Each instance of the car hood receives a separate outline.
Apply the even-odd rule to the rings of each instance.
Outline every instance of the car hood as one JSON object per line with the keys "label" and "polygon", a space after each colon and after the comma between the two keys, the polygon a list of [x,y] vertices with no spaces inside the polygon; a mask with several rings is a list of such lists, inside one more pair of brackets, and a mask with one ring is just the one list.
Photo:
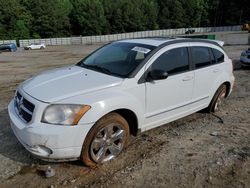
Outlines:
{"label": "car hood", "polygon": [[78,95],[87,93],[116,86],[120,84],[123,79],[105,74],[77,66],[72,66],[70,67],[66,67],[47,71],[39,75],[33,77],[26,81],[20,86],[22,90],[32,97],[44,102],[55,102],[60,100]]}

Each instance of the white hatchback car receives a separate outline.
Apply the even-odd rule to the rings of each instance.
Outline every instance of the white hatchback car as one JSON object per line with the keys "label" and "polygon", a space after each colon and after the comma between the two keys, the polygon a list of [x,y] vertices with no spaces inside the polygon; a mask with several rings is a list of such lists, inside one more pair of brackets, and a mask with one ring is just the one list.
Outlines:
{"label": "white hatchback car", "polygon": [[24,47],[25,50],[30,50],[41,49],[45,49],[46,47],[46,45],[42,43],[33,43],[29,45]]}
{"label": "white hatchback car", "polygon": [[71,160],[80,159],[87,165],[93,165],[106,162],[118,156],[128,142],[130,134],[135,135],[140,132],[145,131],[178,119],[203,109],[213,112],[218,110],[222,100],[231,93],[234,81],[232,62],[218,43],[209,40],[162,38],[146,38],[144,39],[132,39],[117,41],[104,46],[94,52],[75,65],[45,72],[26,81],[18,87],[15,98],[9,103],[8,110],[12,129],[16,136],[26,149],[36,156],[46,160]]}

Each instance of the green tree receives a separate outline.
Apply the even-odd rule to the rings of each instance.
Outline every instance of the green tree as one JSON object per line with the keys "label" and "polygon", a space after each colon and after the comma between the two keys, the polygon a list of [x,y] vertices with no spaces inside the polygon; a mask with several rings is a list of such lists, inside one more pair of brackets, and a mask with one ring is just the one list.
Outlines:
{"label": "green tree", "polygon": [[40,35],[42,37],[55,37],[66,36],[70,34],[70,24],[68,16],[71,10],[71,6],[70,1],[64,0],[26,0],[26,5],[28,10],[29,9],[33,18],[32,23],[32,36],[36,35],[36,36]]}
{"label": "green tree", "polygon": [[118,33],[125,32],[124,26],[123,23],[123,15],[121,7],[123,1],[121,0],[103,0],[102,3],[104,11],[104,15],[107,21],[106,29],[105,33]]}
{"label": "green tree", "polygon": [[25,38],[29,38],[30,36],[29,27],[30,29],[32,17],[27,10],[26,10],[24,6],[21,5],[19,0],[12,1],[0,0],[0,40],[3,39],[19,39],[23,37]]}
{"label": "green tree", "polygon": [[114,33],[129,32],[146,30],[188,27],[213,26],[231,25],[240,24],[250,21],[250,8],[248,0],[236,1],[238,0],[146,0],[8,0],[0,0],[0,39],[15,39],[47,37],[57,37],[75,35],[94,35]]}
{"label": "green tree", "polygon": [[161,8],[159,16],[159,23],[161,28],[177,28],[184,27],[186,21],[185,20],[185,9],[183,8],[183,4],[178,0],[171,0],[161,1],[159,0],[158,2]]}
{"label": "green tree", "polygon": [[103,0],[102,2],[104,9],[106,19],[107,17],[109,31],[112,33],[128,32],[135,31],[140,31],[150,29],[158,29],[158,25],[157,21],[158,11],[159,10],[157,2],[154,0],[133,0],[135,1],[129,0]]}
{"label": "green tree", "polygon": [[151,30],[158,29],[159,27],[158,21],[159,7],[157,1],[153,0],[143,0],[142,3],[141,8],[143,12],[143,17],[142,21],[144,24],[144,28],[147,29]]}
{"label": "green tree", "polygon": [[27,39],[31,36],[30,35],[29,29],[23,20],[17,20],[11,31],[12,34],[11,35],[16,39]]}
{"label": "green tree", "polygon": [[205,0],[166,0],[164,1],[158,0],[158,3],[160,7],[160,13],[158,19],[159,24],[161,28],[171,28],[190,27],[194,27],[207,26],[208,23],[209,25],[208,12],[208,2]]}
{"label": "green tree", "polygon": [[73,33],[77,35],[95,35],[95,34],[99,35],[103,33],[107,24],[106,17],[105,19],[103,7],[100,1],[98,0],[72,0],[73,10],[70,15],[70,17],[72,28]]}

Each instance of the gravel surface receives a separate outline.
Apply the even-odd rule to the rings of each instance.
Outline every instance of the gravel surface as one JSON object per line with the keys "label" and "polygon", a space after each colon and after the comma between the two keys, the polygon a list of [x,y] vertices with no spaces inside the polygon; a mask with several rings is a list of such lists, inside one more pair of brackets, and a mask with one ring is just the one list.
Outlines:
{"label": "gravel surface", "polygon": [[[143,133],[131,140],[129,147],[115,160],[108,164],[92,169],[85,167],[80,161],[63,163],[51,163],[40,161],[29,154],[19,143],[10,129],[7,108],[8,103],[13,96],[16,86],[24,80],[42,71],[75,63],[98,47],[100,45],[89,45],[87,46],[71,46],[49,47],[45,50],[31,51],[19,50],[15,53],[0,53],[0,60],[0,173],[0,187],[124,187],[223,187],[227,188],[234,187],[250,187],[250,108],[250,69],[242,69],[238,61],[241,51],[246,49],[250,46],[228,46],[224,48],[234,61],[236,82],[232,95],[225,102],[220,112],[213,114],[197,113]],[[55,176],[45,179],[45,173],[49,165],[55,172]]]}

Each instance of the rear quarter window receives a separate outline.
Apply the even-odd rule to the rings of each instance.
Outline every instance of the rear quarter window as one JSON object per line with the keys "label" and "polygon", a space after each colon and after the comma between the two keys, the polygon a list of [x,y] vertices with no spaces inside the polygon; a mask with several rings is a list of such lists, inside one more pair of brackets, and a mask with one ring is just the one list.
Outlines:
{"label": "rear quarter window", "polygon": [[216,49],[212,48],[212,51],[215,59],[215,63],[220,63],[224,62],[224,58],[225,58],[223,53],[220,51]]}

